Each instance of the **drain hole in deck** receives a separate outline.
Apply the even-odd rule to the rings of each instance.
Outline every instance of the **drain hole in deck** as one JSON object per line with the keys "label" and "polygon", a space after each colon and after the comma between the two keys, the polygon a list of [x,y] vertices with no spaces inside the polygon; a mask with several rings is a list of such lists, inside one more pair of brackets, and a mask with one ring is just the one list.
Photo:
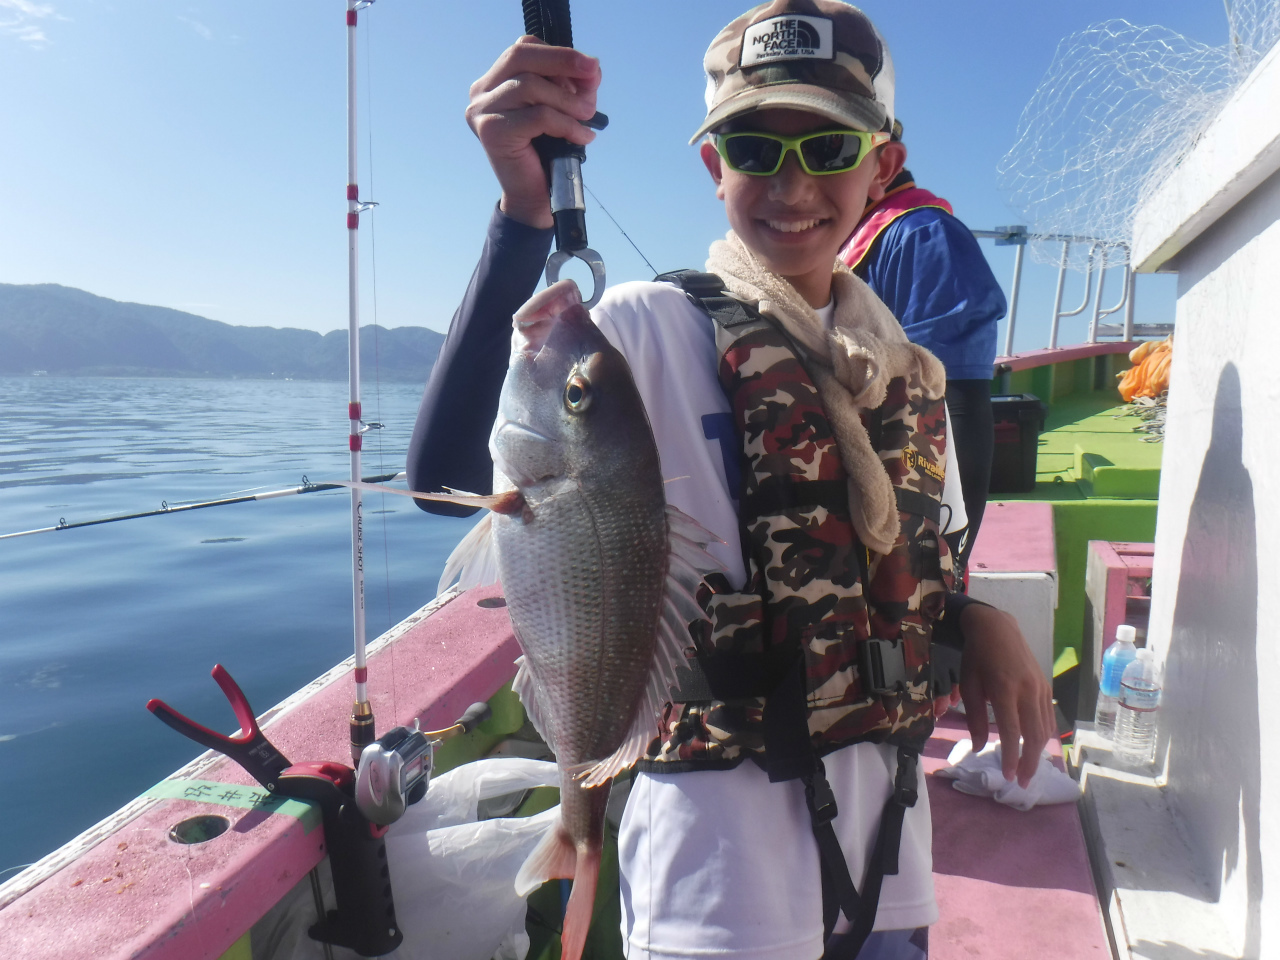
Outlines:
{"label": "drain hole in deck", "polygon": [[225,817],[217,815],[199,815],[179,822],[172,827],[168,835],[172,841],[183,844],[194,844],[206,842],[223,834],[230,826],[230,821]]}
{"label": "drain hole in deck", "polygon": [[504,597],[499,596],[497,597],[490,597],[481,599],[477,601],[477,605],[483,608],[496,608],[505,607],[507,604]]}

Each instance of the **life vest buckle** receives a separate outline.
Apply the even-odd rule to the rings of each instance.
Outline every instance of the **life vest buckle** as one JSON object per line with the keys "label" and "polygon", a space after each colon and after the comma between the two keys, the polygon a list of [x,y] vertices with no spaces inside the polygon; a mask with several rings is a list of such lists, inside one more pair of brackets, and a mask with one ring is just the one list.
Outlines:
{"label": "life vest buckle", "polygon": [[819,762],[819,768],[813,775],[803,778],[812,822],[815,827],[830,823],[838,814],[838,808],[834,793]]}
{"label": "life vest buckle", "polygon": [[871,638],[861,643],[860,656],[864,693],[871,695],[890,695],[907,692],[909,681],[904,652],[904,645],[898,641]]}

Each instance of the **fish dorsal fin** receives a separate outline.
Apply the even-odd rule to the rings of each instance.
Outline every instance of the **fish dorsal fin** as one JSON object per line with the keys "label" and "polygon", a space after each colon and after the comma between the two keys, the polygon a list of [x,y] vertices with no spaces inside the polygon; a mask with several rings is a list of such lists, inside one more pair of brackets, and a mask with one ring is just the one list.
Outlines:
{"label": "fish dorsal fin", "polygon": [[464,537],[453,550],[447,560],[438,587],[438,595],[443,594],[456,579],[460,590],[496,583],[499,579],[496,552],[493,546],[492,527],[492,513],[486,512],[479,521]]}
{"label": "fish dorsal fin", "polygon": [[556,748],[550,726],[543,717],[538,693],[538,685],[523,655],[514,660],[518,668],[512,683],[512,689],[520,699],[530,723],[554,753]]}
{"label": "fish dorsal fin", "polygon": [[658,735],[661,715],[677,681],[676,671],[687,664],[687,652],[693,647],[687,624],[708,618],[695,599],[704,571],[723,571],[723,566],[705,551],[706,544],[719,539],[673,505],[667,505],[669,552],[666,592],[658,621],[658,632],[653,662],[631,726],[618,749],[577,776],[585,787],[601,786],[644,756],[651,741]]}

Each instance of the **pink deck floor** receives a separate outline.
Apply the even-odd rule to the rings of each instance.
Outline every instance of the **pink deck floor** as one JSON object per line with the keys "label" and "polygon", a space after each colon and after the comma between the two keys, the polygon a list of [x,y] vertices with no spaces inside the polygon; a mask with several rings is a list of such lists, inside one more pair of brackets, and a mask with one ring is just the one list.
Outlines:
{"label": "pink deck floor", "polygon": [[[323,856],[323,832],[302,818],[239,808],[255,787],[237,765],[224,760],[199,774],[217,786],[168,781],[176,798],[160,800],[0,911],[0,940],[7,956],[44,960],[148,958],[152,960],[216,960]],[[934,815],[935,874],[942,918],[931,934],[932,955],[939,960],[1052,957],[1101,959],[1109,955],[1074,804],[1019,812],[953,791],[947,782],[927,776]],[[503,608],[480,608],[476,602],[496,589],[468,593],[414,626],[371,658],[371,693],[380,729],[418,716],[427,730],[448,724],[476,699],[488,699],[509,679],[517,647]],[[265,732],[291,760],[346,760],[346,722],[351,692],[349,677],[342,677],[276,718]],[[181,846],[168,838],[176,822],[205,812],[229,817],[233,827],[215,841]],[[966,734],[948,717],[927,750],[926,773],[942,765],[953,741]],[[196,718],[225,728],[227,718]]]}
{"label": "pink deck floor", "polygon": [[[949,780],[926,775],[932,810],[935,885],[941,919],[930,930],[931,960],[1027,960],[1052,957],[1056,960],[1105,960],[1111,956],[1076,804],[1058,804],[1019,812],[988,799],[970,796],[953,789]],[[943,766],[955,742],[968,737],[963,718],[953,713],[943,718],[922,759],[927,775]],[[1057,764],[1062,767],[1061,753],[1055,740],[1049,743]]]}

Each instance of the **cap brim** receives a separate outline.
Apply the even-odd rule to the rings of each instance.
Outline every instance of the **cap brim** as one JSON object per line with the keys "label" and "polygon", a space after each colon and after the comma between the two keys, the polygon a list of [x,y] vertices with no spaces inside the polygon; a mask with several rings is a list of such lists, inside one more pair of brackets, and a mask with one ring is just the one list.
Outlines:
{"label": "cap brim", "polygon": [[782,84],[750,88],[716,106],[707,116],[688,143],[694,144],[707,133],[730,120],[766,108],[789,108],[817,114],[837,123],[848,125],[851,129],[876,132],[883,129],[887,116],[884,107],[862,97],[854,99],[838,95],[827,88],[800,84]]}

